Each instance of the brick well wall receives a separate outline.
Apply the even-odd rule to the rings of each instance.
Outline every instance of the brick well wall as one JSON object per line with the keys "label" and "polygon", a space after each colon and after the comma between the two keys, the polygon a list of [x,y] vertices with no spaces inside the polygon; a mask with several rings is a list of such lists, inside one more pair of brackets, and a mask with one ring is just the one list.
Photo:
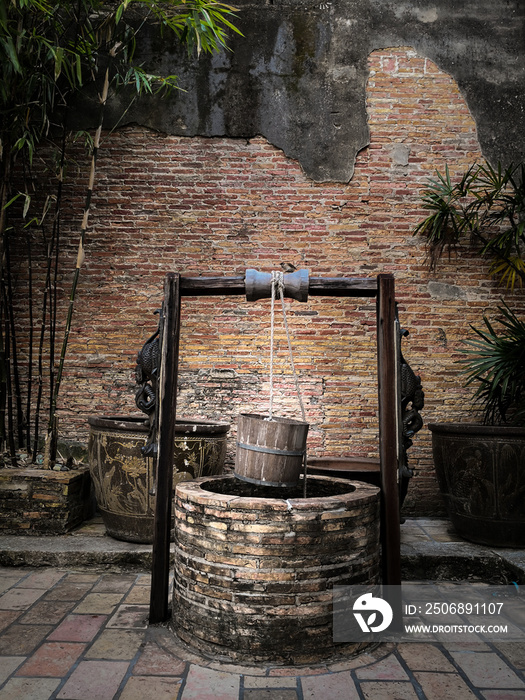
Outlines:
{"label": "brick well wall", "polygon": [[[502,294],[488,279],[487,266],[466,250],[441,263],[436,274],[429,274],[423,242],[410,233],[422,214],[417,195],[430,175],[448,165],[453,176],[481,158],[475,125],[455,82],[431,62],[407,47],[373,52],[367,93],[371,144],[359,154],[351,183],[315,183],[306,178],[299,165],[261,137],[245,140],[172,137],[130,125],[104,137],[98,165],[92,216],[60,404],[61,436],[87,442],[87,415],[135,413],[133,369],[137,350],[155,328],[165,272],[172,269],[187,275],[239,275],[249,266],[268,272],[287,260],[317,276],[374,276],[383,271],[394,273],[401,320],[411,335],[404,343],[405,356],[422,379],[426,395],[425,422],[469,417],[470,402],[454,362],[461,356],[460,341],[485,310],[492,310]],[[374,300],[313,298],[306,304],[287,302],[296,362],[311,428],[309,446],[312,454],[377,456],[377,407]],[[179,414],[233,421],[239,411],[267,412],[269,385],[269,301],[248,304],[238,297],[183,300]],[[429,515],[443,512],[432,468],[429,431],[425,428],[417,436],[409,457],[415,472],[406,506],[407,513]],[[68,237],[70,268],[74,263],[85,179],[83,170],[68,183],[63,235]],[[286,355],[285,333],[279,324],[276,378],[279,394],[276,410],[287,415],[299,414]],[[61,281],[64,313],[70,277],[67,271]],[[508,303],[523,305],[519,294],[505,293]],[[22,269],[17,275],[18,290],[25,289]]]}

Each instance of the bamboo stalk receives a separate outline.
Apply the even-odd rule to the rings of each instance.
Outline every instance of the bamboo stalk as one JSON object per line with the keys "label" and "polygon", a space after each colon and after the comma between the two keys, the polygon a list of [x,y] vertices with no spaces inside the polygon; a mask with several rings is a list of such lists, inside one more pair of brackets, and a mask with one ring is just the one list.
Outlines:
{"label": "bamboo stalk", "polygon": [[28,264],[28,287],[29,309],[29,336],[28,359],[27,390],[25,417],[25,443],[27,447],[27,452],[30,453],[31,437],[31,403],[33,383],[33,355],[34,333],[33,296],[32,256],[31,236],[28,231],[27,236]]}
{"label": "bamboo stalk", "polygon": [[109,80],[110,64],[106,70],[102,92],[99,97],[100,103],[99,123],[95,135],[92,151],[88,186],[86,195],[75,269],[73,277],[65,328],[60,357],[51,403],[48,427],[46,438],[46,445],[55,445],[55,449],[46,450],[43,467],[47,469],[52,468],[56,457],[56,439],[52,436],[56,435],[57,423],[55,419],[59,392],[61,385],[70,332],[71,328],[77,289],[81,268],[85,259],[85,254],[84,250],[94,184],[97,157],[100,145],[100,139],[103,126],[104,113],[109,91]]}
{"label": "bamboo stalk", "polygon": [[6,320],[9,324],[11,353],[10,370],[12,373],[11,396],[14,388],[14,401],[16,408],[16,431],[19,449],[24,447],[24,440],[25,436],[21,389],[18,362],[18,354],[16,328],[14,314],[13,294],[9,243],[6,237],[4,250],[5,254],[6,271],[4,289],[5,297]]}
{"label": "bamboo stalk", "polygon": [[34,423],[34,437],[32,455],[32,462],[36,463],[39,441],[40,421],[44,376],[44,345],[46,330],[48,306],[49,305],[49,405],[50,411],[54,385],[54,351],[56,342],[58,275],[60,252],[60,227],[63,180],[67,140],[66,115],[62,125],[62,133],[61,154],[54,216],[50,242],[46,241],[44,229],[43,231],[44,243],[46,247],[46,273],[42,304],[41,327],[38,352],[38,383]]}
{"label": "bamboo stalk", "polygon": [[[6,424],[7,384],[7,364],[5,346],[4,326],[3,319],[4,314],[1,312],[3,304],[3,295],[1,291],[3,287],[4,259],[4,246],[6,222],[7,211],[6,206],[8,199],[8,184],[10,180],[10,160],[8,156],[4,156],[2,167],[2,178],[0,194],[0,430],[1,449],[2,453],[6,448],[7,439]],[[4,144],[4,153],[10,153],[8,144]]]}
{"label": "bamboo stalk", "polygon": [[[8,315],[3,317],[3,324],[5,336],[5,364],[6,372],[7,406],[7,416],[8,420],[7,431],[7,442],[12,466],[17,466],[16,448],[14,438],[12,388],[10,365],[10,324]],[[7,301],[5,285],[6,284],[2,283],[2,297],[4,312],[7,307]]]}

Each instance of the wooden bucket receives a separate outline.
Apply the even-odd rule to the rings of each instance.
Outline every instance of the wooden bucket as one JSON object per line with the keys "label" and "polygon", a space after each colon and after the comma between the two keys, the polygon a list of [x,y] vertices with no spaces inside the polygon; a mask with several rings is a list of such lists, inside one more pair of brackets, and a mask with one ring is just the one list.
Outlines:
{"label": "wooden bucket", "polygon": [[283,487],[296,485],[301,475],[309,423],[281,417],[269,419],[263,416],[254,414],[240,414],[238,421],[237,445],[234,475],[238,478],[254,484]]}

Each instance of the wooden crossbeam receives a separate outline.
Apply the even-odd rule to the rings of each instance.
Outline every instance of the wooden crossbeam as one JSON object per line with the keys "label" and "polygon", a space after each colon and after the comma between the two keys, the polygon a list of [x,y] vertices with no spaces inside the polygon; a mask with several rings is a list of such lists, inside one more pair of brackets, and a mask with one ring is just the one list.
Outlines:
{"label": "wooden crossbeam", "polygon": [[[309,277],[309,294],[313,296],[366,297],[375,297],[377,293],[377,280],[373,278],[347,278],[337,277],[331,278]],[[206,277],[180,277],[180,284],[181,296],[245,295],[245,276],[227,277]]]}

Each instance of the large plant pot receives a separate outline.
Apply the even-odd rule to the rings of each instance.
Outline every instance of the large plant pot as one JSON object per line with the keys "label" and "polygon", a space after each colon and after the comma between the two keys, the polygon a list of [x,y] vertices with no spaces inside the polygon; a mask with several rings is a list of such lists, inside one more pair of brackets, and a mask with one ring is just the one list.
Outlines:
{"label": "large plant pot", "polygon": [[[89,465],[98,505],[108,534],[117,539],[141,543],[152,543],[155,505],[154,485],[155,475],[153,458],[144,456],[141,451],[148,437],[148,428],[143,417],[92,417],[88,419],[90,427],[89,448]],[[180,481],[222,473],[226,451],[226,443],[229,424],[210,421],[183,419],[176,421],[173,475],[174,488]]]}
{"label": "large plant pot", "polygon": [[459,535],[472,542],[501,547],[520,547],[525,545],[525,428],[453,423],[429,424],[432,435],[434,463],[439,486],[445,500],[450,520]]}

